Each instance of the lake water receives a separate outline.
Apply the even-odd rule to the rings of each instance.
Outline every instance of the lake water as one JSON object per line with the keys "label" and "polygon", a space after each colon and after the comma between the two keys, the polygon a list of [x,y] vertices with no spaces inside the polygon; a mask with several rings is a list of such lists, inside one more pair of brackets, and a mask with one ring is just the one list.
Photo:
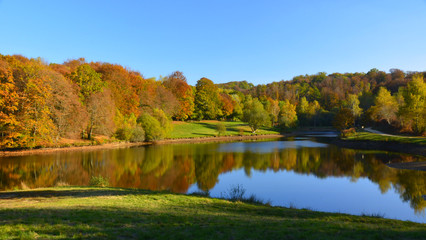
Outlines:
{"label": "lake water", "polygon": [[301,137],[257,141],[187,144],[158,145],[130,148],[75,152],[66,152],[51,154],[0,158],[0,190],[4,190],[69,185],[88,185],[91,176],[102,176],[108,178],[111,186],[137,188],[155,190],[166,190],[179,193],[187,193],[207,191],[214,197],[228,197],[231,188],[238,186],[246,190],[245,196],[255,195],[259,198],[279,206],[292,206],[320,211],[348,213],[353,214],[382,215],[386,218],[408,220],[425,223],[426,193],[426,171],[404,170],[388,167],[386,163],[426,161],[424,157],[375,151],[365,151],[340,148],[317,140],[318,136],[310,135]]}

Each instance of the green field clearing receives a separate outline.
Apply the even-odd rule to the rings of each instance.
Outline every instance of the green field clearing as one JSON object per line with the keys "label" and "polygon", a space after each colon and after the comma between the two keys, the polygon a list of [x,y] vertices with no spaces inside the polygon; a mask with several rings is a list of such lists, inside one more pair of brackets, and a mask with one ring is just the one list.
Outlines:
{"label": "green field clearing", "polygon": [[[180,138],[188,138],[207,137],[211,137],[218,136],[217,125],[221,121],[211,120],[204,120],[206,121],[192,122],[173,122],[173,129],[169,137],[173,139]],[[250,127],[246,123],[237,121],[234,122],[230,121],[222,121],[225,125],[227,130],[224,136],[236,136],[240,135],[240,128],[243,135],[252,135]],[[279,129],[275,128],[261,128],[256,131],[256,134],[262,135],[267,134],[280,134]]]}

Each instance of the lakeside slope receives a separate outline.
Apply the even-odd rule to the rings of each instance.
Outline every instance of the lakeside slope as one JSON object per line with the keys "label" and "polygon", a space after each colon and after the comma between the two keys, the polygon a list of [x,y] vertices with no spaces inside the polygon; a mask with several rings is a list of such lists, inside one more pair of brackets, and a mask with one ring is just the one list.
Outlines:
{"label": "lakeside slope", "polygon": [[245,203],[205,197],[130,189],[112,188],[62,187],[0,193],[0,239],[33,238],[53,239],[68,238],[110,239],[125,238],[170,239],[357,239],[423,239],[426,233],[425,224],[415,223],[364,216],[319,212]]}

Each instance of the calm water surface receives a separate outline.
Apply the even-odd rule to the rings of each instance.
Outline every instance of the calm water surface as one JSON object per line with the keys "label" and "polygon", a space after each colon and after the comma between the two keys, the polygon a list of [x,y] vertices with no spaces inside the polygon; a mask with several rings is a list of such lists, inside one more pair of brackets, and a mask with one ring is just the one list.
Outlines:
{"label": "calm water surface", "polygon": [[61,153],[16,157],[0,158],[0,190],[43,187],[63,185],[87,185],[91,176],[101,175],[108,178],[113,187],[129,187],[154,190],[167,190],[180,193],[190,193],[198,191],[209,191],[212,197],[226,197],[232,187],[241,186],[246,190],[246,196],[254,194],[259,198],[269,202],[273,205],[292,206],[322,211],[356,214],[378,214],[388,218],[407,220],[425,223],[426,193],[426,171],[404,170],[388,167],[386,163],[426,161],[424,157],[382,152],[354,150],[341,148],[317,141],[315,135],[301,137],[260,141],[217,143],[159,145],[133,148]]}

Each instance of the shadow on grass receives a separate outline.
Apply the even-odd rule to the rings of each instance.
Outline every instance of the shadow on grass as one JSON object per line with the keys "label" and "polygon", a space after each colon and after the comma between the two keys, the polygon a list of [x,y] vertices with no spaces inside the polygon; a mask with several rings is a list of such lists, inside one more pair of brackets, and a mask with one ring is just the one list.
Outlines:
{"label": "shadow on grass", "polygon": [[[77,237],[93,239],[112,238],[187,239],[307,239],[328,239],[332,238],[349,239],[420,239],[424,238],[425,230],[418,224],[414,226],[410,223],[399,223],[397,228],[390,222],[381,222],[382,220],[371,218],[359,218],[347,215],[343,215],[311,212],[301,213],[297,210],[264,207],[258,208],[249,205],[212,202],[214,203],[186,206],[182,204],[174,203],[157,208],[141,207],[112,207],[79,206],[63,208],[52,208],[38,209],[30,208],[4,209],[0,210],[0,233],[10,238],[21,237],[23,232],[34,233],[27,237],[56,238],[60,236],[64,238]],[[404,229],[398,228],[403,225]],[[376,222],[380,227],[375,226]]]}

